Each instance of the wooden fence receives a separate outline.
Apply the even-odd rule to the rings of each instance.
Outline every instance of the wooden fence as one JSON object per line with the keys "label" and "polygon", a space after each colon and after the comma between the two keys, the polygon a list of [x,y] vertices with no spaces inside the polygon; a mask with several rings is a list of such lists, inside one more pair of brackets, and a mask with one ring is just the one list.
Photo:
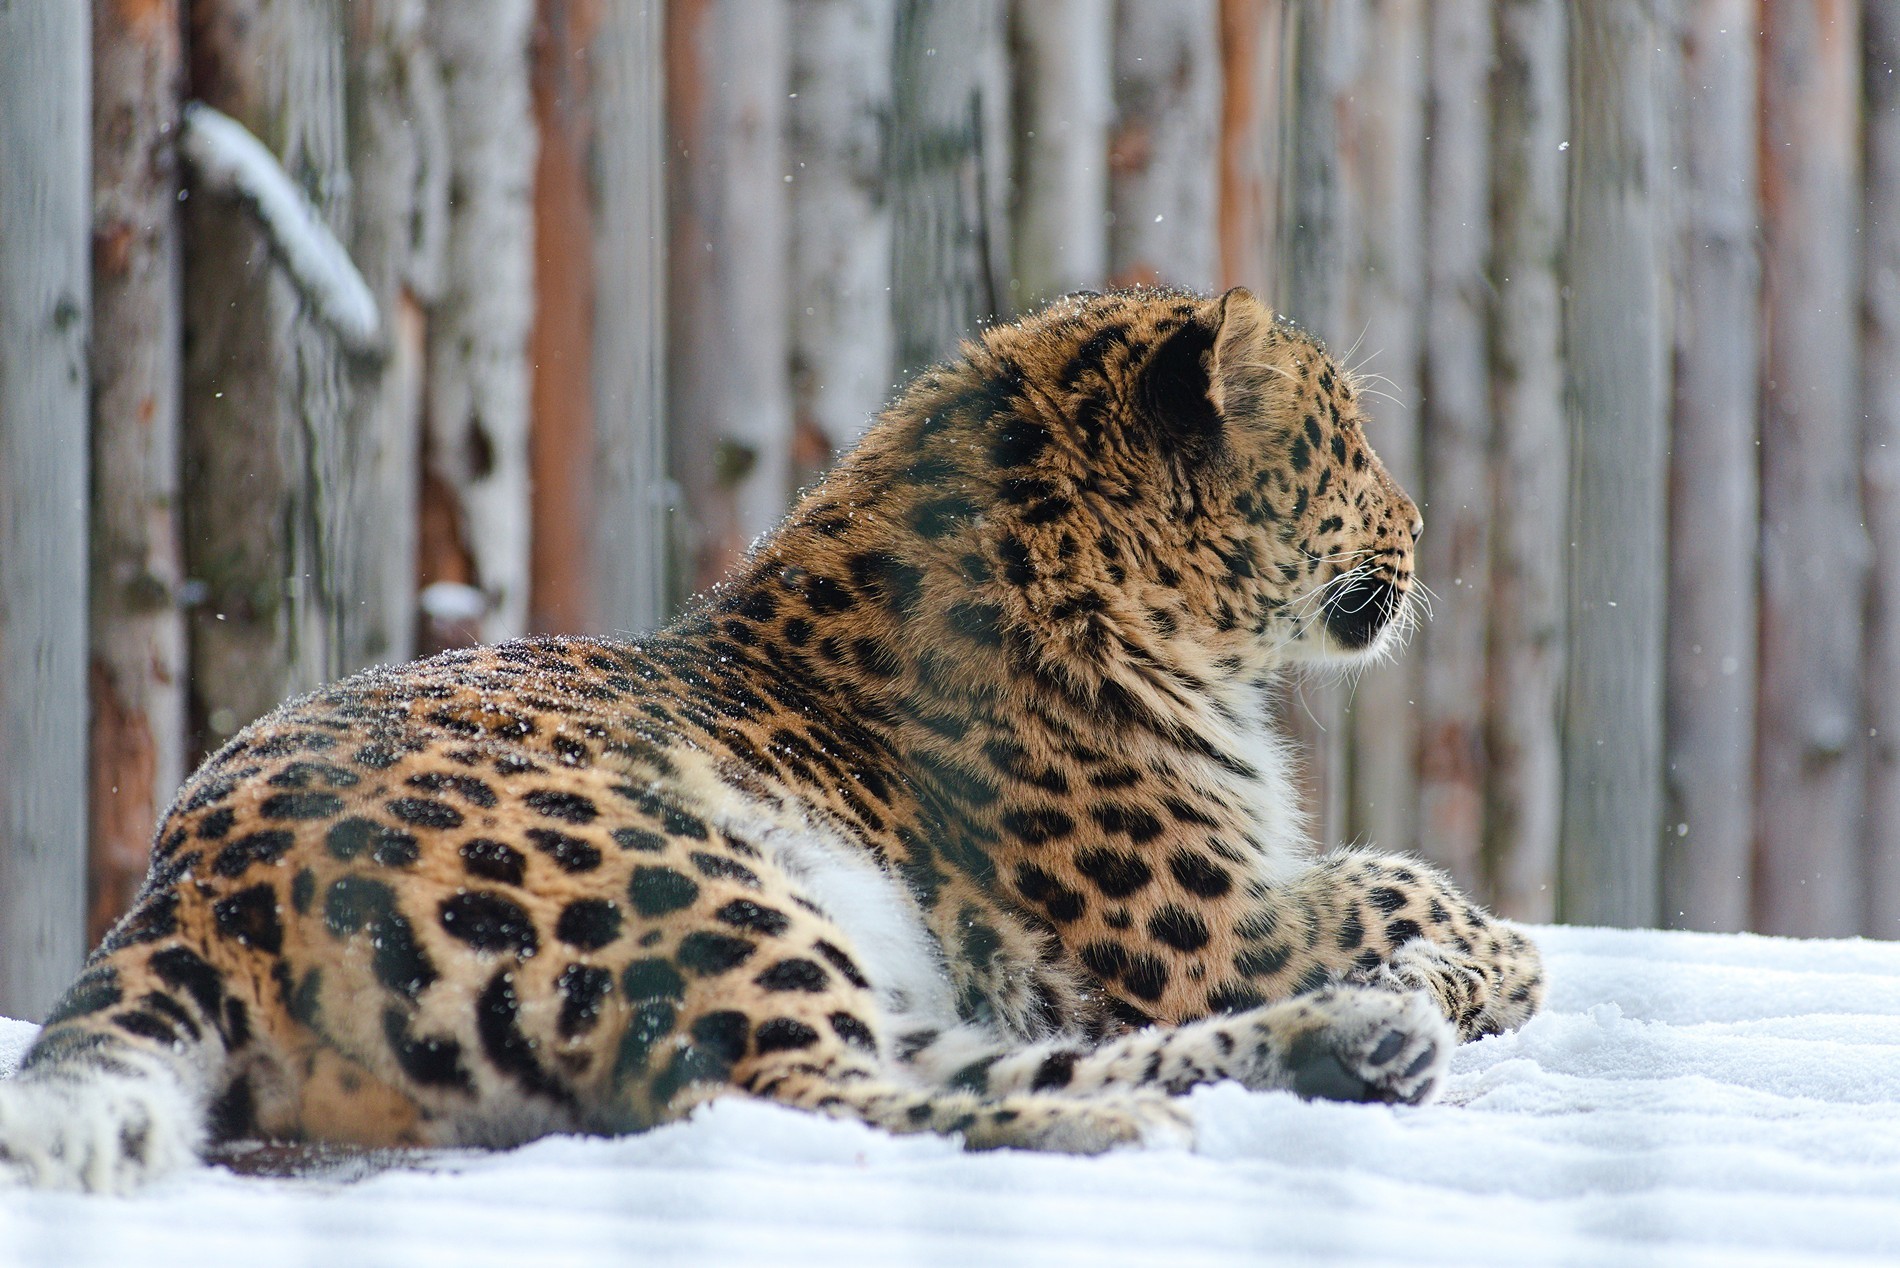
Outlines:
{"label": "wooden fence", "polygon": [[[908,375],[980,326],[1071,288],[1150,281],[1254,288],[1332,342],[1374,389],[1373,443],[1423,506],[1432,617],[1403,657],[1347,681],[1291,683],[1283,715],[1310,750],[1308,794],[1320,837],[1420,850],[1514,917],[1900,936],[1900,13],[1841,0],[575,0],[95,0],[91,6],[0,6],[0,1012],[35,1016],[137,884],[154,818],[195,759],[280,698],[362,665],[529,631],[650,629],[769,526]],[[235,186],[180,154],[186,101],[229,114],[265,143],[368,283],[375,316],[354,330],[294,266],[298,244]]]}

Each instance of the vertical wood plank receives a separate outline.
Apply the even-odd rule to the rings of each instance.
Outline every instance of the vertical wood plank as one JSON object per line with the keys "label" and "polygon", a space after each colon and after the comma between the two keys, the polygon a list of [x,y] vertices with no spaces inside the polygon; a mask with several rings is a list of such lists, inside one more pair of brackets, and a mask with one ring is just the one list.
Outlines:
{"label": "vertical wood plank", "polygon": [[1865,284],[1862,381],[1864,484],[1872,560],[1866,634],[1867,812],[1863,838],[1868,870],[1866,931],[1876,937],[1900,938],[1900,9],[1875,4],[1865,11],[1865,166],[1862,232]]}
{"label": "vertical wood plank", "polygon": [[[229,199],[188,187],[182,223],[184,265],[183,518],[187,565],[197,600],[189,615],[192,741],[198,752],[215,747],[289,695],[314,687],[342,669],[339,541],[348,517],[334,498],[348,464],[343,449],[351,387],[334,335],[308,310],[279,266],[251,211]],[[246,125],[294,173],[332,230],[347,242],[350,186],[345,149],[343,48],[333,9],[310,2],[261,4],[254,0],[194,0],[189,13],[191,93]]]}
{"label": "vertical wood plank", "polygon": [[1497,431],[1492,555],[1485,851],[1489,894],[1503,915],[1546,922],[1554,915],[1562,775],[1558,709],[1562,681],[1567,477],[1560,264],[1565,227],[1568,115],[1567,30],[1562,0],[1503,0],[1496,11],[1498,69],[1493,84],[1493,228],[1492,389]]}
{"label": "vertical wood plank", "polygon": [[594,229],[587,156],[595,139],[587,54],[599,17],[598,6],[588,0],[538,0],[532,47],[531,88],[537,134],[533,205],[535,295],[528,355],[531,377],[529,449],[532,495],[530,627],[547,633],[594,631],[595,426],[593,417]]}
{"label": "vertical wood plank", "polygon": [[1491,6],[1478,0],[1443,0],[1428,7],[1430,133],[1427,154],[1425,333],[1423,351],[1424,478],[1419,497],[1425,528],[1419,545],[1418,576],[1438,596],[1420,641],[1420,810],[1418,847],[1474,892],[1481,892],[1485,762],[1484,727],[1493,432],[1487,348],[1490,240],[1490,116],[1488,90],[1494,51]]}
{"label": "vertical wood plank", "polygon": [[887,184],[887,124],[892,106],[894,10],[882,0],[794,0],[791,16],[790,209],[792,273],[791,350],[796,435],[795,480],[808,485],[840,450],[853,443],[890,396],[894,334],[891,292],[893,260],[892,215]]}
{"label": "vertical wood plank", "polygon": [[1281,165],[1285,48],[1288,16],[1286,0],[1219,0],[1221,80],[1218,198],[1219,286],[1246,286],[1265,298],[1280,295]]}
{"label": "vertical wood plank", "polygon": [[424,37],[427,0],[382,0],[350,7],[347,31],[347,155],[350,190],[350,253],[378,305],[386,335],[381,357],[347,366],[353,388],[345,421],[343,477],[330,491],[329,515],[339,520],[337,570],[341,605],[338,658],[343,669],[408,659],[416,653],[416,582],[424,373],[423,305],[437,297],[446,206],[446,142],[440,71]]}
{"label": "vertical wood plank", "polygon": [[1684,13],[1680,147],[1684,188],[1676,230],[1677,313],[1669,497],[1669,615],[1667,645],[1665,812],[1662,849],[1662,919],[1671,926],[1715,931],[1747,929],[1751,897],[1756,667],[1756,556],[1751,546],[1759,530],[1758,438],[1760,269],[1757,254],[1758,0],[1696,0]]}
{"label": "vertical wood plank", "polygon": [[1115,123],[1111,143],[1109,271],[1117,284],[1163,283],[1208,291],[1219,281],[1219,151],[1222,76],[1217,0],[1173,0],[1165,4],[1122,3],[1116,8],[1114,64]]}
{"label": "vertical wood plank", "polygon": [[173,145],[184,84],[181,14],[177,0],[141,5],[95,0],[92,7],[92,169],[93,337],[91,347],[90,866],[86,939],[92,943],[127,909],[145,873],[155,824],[184,773],[186,639],[179,602],[183,560],[177,520],[181,341],[178,175]]}
{"label": "vertical wood plank", "polygon": [[1016,125],[1020,139],[1010,301],[1014,310],[1027,309],[1067,291],[1101,285],[1107,275],[1108,135],[1112,118],[1113,6],[1109,0],[1015,0],[1011,9],[1017,100]]}
{"label": "vertical wood plank", "polygon": [[1009,100],[1002,73],[1003,11],[998,0],[902,0],[896,11],[890,155],[894,228],[892,288],[897,378],[904,379],[926,365],[954,354],[959,342],[1007,308],[1008,225],[1003,211],[1010,161],[1003,127]]}
{"label": "vertical wood plank", "polygon": [[669,391],[674,466],[693,525],[693,588],[702,589],[721,577],[752,540],[783,516],[789,493],[791,415],[787,318],[787,186],[783,139],[788,76],[786,20],[782,8],[725,0],[690,0],[667,6],[671,202]]}
{"label": "vertical wood plank", "polygon": [[456,543],[466,556],[467,581],[485,595],[486,611],[478,627],[485,642],[511,638],[528,630],[532,522],[528,470],[528,411],[531,402],[528,339],[534,318],[534,112],[528,86],[528,39],[534,18],[533,0],[430,0],[427,37],[444,73],[450,198],[440,298],[429,308],[427,465],[433,486],[446,497]]}
{"label": "vertical wood plank", "polygon": [[595,426],[595,590],[599,628],[619,632],[641,632],[659,625],[670,612],[672,484],[668,477],[665,426],[666,319],[664,140],[664,26],[660,2],[606,4],[590,52],[594,138],[592,167],[594,240],[593,407]]}
{"label": "vertical wood plank", "polygon": [[489,641],[521,635],[528,627],[531,545],[529,435],[531,378],[527,353],[534,305],[532,196],[536,142],[529,83],[532,0],[430,0],[427,36],[443,70],[451,195],[440,299],[429,310],[426,462],[435,487],[446,497],[457,544],[465,555],[470,581],[487,599],[479,633]]}
{"label": "vertical wood plank", "polygon": [[90,26],[87,8],[76,4],[0,4],[0,187],[0,745],[0,943],[0,1014],[35,1019],[42,1017],[82,961],[86,875],[86,674],[87,400]]}
{"label": "vertical wood plank", "polygon": [[1654,0],[1606,0],[1572,8],[1572,170],[1567,248],[1571,294],[1566,327],[1572,464],[1561,869],[1558,914],[1567,921],[1621,925],[1652,925],[1659,917],[1658,839],[1661,809],[1665,481],[1667,446],[1665,360],[1669,332],[1661,294],[1667,221],[1658,61],[1660,36]]}
{"label": "vertical wood plank", "polygon": [[1860,826],[1863,740],[1860,627],[1868,549],[1861,508],[1859,403],[1857,398],[1860,61],[1858,5],[1847,0],[1763,6],[1761,188],[1763,201],[1764,337],[1762,413],[1759,738],[1757,756],[1757,928],[1780,934],[1833,935],[1857,932],[1861,914]]}
{"label": "vertical wood plank", "polygon": [[[1351,116],[1354,135],[1357,241],[1352,326],[1362,333],[1362,352],[1354,358],[1362,385],[1362,401],[1371,408],[1368,436],[1388,471],[1413,497],[1422,498],[1420,359],[1424,278],[1424,155],[1426,123],[1425,5],[1422,0],[1371,0],[1366,14],[1360,68]],[[1352,692],[1349,709],[1352,766],[1346,830],[1351,839],[1390,848],[1415,848],[1418,832],[1418,697],[1421,636],[1416,631],[1392,661],[1366,669]]]}

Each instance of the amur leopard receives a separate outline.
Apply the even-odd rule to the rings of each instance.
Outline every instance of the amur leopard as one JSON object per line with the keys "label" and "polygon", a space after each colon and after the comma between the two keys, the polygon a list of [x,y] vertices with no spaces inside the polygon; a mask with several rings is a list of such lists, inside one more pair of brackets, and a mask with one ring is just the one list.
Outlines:
{"label": "amur leopard", "polygon": [[1296,806],[1291,755],[1269,722],[1278,681],[1292,667],[1376,656],[1408,619],[1418,513],[1366,444],[1359,391],[1319,344],[1240,289],[1213,299],[1154,289],[1066,298],[915,378],[857,446],[723,582],[661,632],[635,640],[532,638],[363,673],[282,707],[237,735],[191,776],[162,822],[144,890],[60,1002],[0,1100],[0,1173],[47,1185],[120,1191],[192,1160],[212,1142],[250,1138],[392,1145],[508,1145],[551,1132],[624,1133],[677,1119],[711,1097],[743,1094],[903,1132],[955,1133],[970,1146],[1093,1152],[1128,1143],[1191,1143],[1192,1122],[1174,1096],[1211,1080],[1346,1100],[1416,1103],[1434,1094],[1454,1042],[1522,1024],[1543,994],[1538,952],[1415,859],[1361,850],[1316,853]]}

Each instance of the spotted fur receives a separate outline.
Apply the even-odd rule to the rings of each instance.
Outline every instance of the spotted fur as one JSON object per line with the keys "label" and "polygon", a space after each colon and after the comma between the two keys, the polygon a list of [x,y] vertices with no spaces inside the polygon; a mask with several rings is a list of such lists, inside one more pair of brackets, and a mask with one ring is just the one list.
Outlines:
{"label": "spotted fur", "polygon": [[1452,1042],[1523,1022],[1542,994],[1537,951],[1413,859],[1358,851],[1315,856],[1295,807],[1288,751],[1269,723],[1275,685],[1289,666],[1374,655],[1406,620],[1418,512],[1371,454],[1352,380],[1313,340],[1238,290],[1218,299],[1147,290],[1067,299],[922,374],[779,530],[673,626],[637,642],[551,637],[463,651],[359,675],[285,706],[239,734],[189,779],[160,829],[146,887],[51,1016],[17,1081],[0,1087],[0,1165],[43,1183],[116,1189],[187,1160],[208,1140],[254,1136],[374,1144],[510,1144],[554,1130],[620,1134],[675,1119],[708,1097],[739,1092],[904,1131],[959,1133],[969,1144],[1085,1151],[1191,1135],[1171,1095],[1216,1078],[1334,1098],[1415,1102],[1432,1094]]}

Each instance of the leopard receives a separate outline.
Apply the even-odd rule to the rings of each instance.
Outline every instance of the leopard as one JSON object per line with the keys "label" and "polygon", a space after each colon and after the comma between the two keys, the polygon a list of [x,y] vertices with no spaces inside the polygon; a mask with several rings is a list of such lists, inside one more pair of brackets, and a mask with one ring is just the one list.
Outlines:
{"label": "leopard", "polygon": [[158,825],[144,887],[55,1006],[0,1098],[0,1177],[48,1187],[126,1192],[248,1140],[366,1149],[507,1148],[554,1132],[614,1136],[676,1122],[718,1097],[748,1097],[900,1133],[941,1133],[967,1146],[1091,1154],[1122,1146],[1194,1147],[1190,1089],[1221,1081],[1313,1099],[1417,1106],[1441,1090],[1455,1045],[1523,1025],[1545,991],[1537,947],[1418,858],[1361,844],[1322,850],[1300,806],[1300,765],[1275,711],[1296,674],[1363,665],[1391,653],[1418,616],[1413,561],[1422,518],[1367,442],[1366,390],[1317,339],[1242,288],[1217,296],[1153,288],[1073,295],[965,341],[955,359],[918,373],[864,435],[719,582],[658,631],[639,637],[536,636],[368,670],[285,704],[232,737],[189,777]]}

